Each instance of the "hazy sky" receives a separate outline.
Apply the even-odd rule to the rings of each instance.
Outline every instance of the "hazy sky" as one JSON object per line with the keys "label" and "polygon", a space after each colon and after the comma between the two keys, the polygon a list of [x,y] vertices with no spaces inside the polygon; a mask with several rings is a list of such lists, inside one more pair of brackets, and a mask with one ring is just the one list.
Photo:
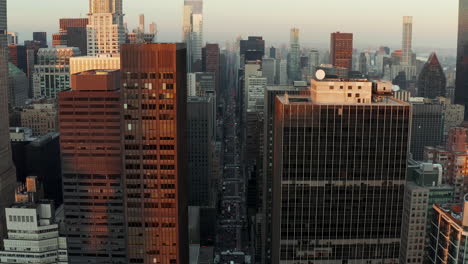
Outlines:
{"label": "hazy sky", "polygon": [[[397,49],[401,44],[401,28],[402,16],[411,14],[414,18],[413,41],[415,47],[446,48],[456,48],[458,5],[458,0],[204,0],[204,21],[205,41],[220,42],[235,39],[238,34],[244,37],[250,35],[262,35],[267,42],[284,43],[289,42],[289,28],[298,27],[301,31],[301,43],[321,47],[328,45],[330,31],[354,32],[355,45],[360,48],[388,45]],[[46,31],[50,34],[58,31],[58,19],[64,17],[85,17],[88,10],[88,0],[8,0],[9,30],[19,32],[21,40],[32,38],[31,31]],[[145,13],[147,24],[153,21],[157,23],[160,33],[158,39],[165,42],[181,40],[181,29],[183,0],[124,0],[125,17],[130,29],[134,28],[138,20],[138,14]]]}

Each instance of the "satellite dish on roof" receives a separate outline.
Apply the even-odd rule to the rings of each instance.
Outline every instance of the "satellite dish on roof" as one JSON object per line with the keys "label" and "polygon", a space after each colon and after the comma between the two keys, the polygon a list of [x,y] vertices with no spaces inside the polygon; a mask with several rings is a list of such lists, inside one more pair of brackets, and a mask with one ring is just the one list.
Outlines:
{"label": "satellite dish on roof", "polygon": [[325,71],[321,69],[320,69],[316,71],[315,76],[317,80],[321,80],[325,79],[326,75]]}
{"label": "satellite dish on roof", "polygon": [[399,91],[400,89],[401,88],[397,85],[393,85],[392,87],[392,91],[395,92]]}

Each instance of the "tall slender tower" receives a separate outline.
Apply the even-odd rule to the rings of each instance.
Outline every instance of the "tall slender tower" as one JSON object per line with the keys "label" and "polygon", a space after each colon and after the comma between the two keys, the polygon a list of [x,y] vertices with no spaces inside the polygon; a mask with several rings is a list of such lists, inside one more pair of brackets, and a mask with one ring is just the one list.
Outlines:
{"label": "tall slender tower", "polygon": [[139,28],[140,32],[144,33],[145,31],[145,16],[144,14],[140,14],[139,17]]}
{"label": "tall slender tower", "polygon": [[455,103],[465,105],[465,120],[468,120],[468,1],[464,0],[459,0],[459,15],[457,53],[456,81],[455,96]]}
{"label": "tall slender tower", "polygon": [[127,253],[129,263],[160,264],[179,264],[188,263],[188,240],[186,172],[187,161],[186,140],[186,106],[187,102],[186,69],[186,50],[184,44],[136,44],[122,46],[121,61],[121,71],[126,75],[122,78],[123,96],[123,123],[122,127],[123,175],[126,217]]}
{"label": "tall slender tower", "polygon": [[87,43],[88,55],[93,56],[100,54],[104,54],[119,53],[121,44],[125,43],[125,30],[123,20],[122,0],[90,0],[90,11],[88,15],[89,21],[87,28]]}
{"label": "tall slender tower", "polygon": [[299,33],[299,29],[297,28],[292,28],[290,34],[290,41],[289,72],[289,76],[292,82],[293,81],[297,81],[301,80],[300,67],[300,54]]}
{"label": "tall slender tower", "polygon": [[413,17],[409,16],[404,16],[403,19],[403,27],[402,48],[402,57],[401,64],[404,65],[410,65],[412,64],[411,59],[412,61],[412,31]]}
{"label": "tall slender tower", "polygon": [[11,150],[9,132],[8,96],[7,94],[8,86],[8,73],[7,60],[8,56],[7,39],[7,13],[6,0],[0,0],[0,192],[1,196],[0,203],[0,239],[6,236],[5,220],[5,207],[10,206],[14,199],[14,192],[16,180],[16,175],[14,166],[12,162]]}
{"label": "tall slender tower", "polygon": [[203,33],[203,0],[184,0],[183,29],[183,34],[182,39],[187,45],[187,71],[191,73],[193,64],[202,59]]}

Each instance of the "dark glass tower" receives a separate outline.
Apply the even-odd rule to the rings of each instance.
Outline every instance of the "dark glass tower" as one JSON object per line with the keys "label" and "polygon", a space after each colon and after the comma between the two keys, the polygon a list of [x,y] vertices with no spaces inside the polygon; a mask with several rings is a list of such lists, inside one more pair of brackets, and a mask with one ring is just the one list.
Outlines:
{"label": "dark glass tower", "polygon": [[126,215],[126,226],[128,263],[163,264],[181,264],[188,263],[188,241],[187,175],[186,171],[187,163],[186,127],[187,123],[186,49],[184,44],[137,44],[133,45],[122,45],[121,62],[123,97],[123,124],[121,133],[123,144],[123,175]]}
{"label": "dark glass tower", "polygon": [[[7,12],[6,0],[0,0],[0,191],[1,195],[0,204],[0,238],[3,238],[6,233],[6,229],[4,229],[5,217],[4,208],[11,205],[14,200],[14,190],[16,186],[16,182],[15,169],[13,165],[10,142],[9,132],[8,95],[8,68],[7,64],[8,60],[7,37],[7,17],[6,10]],[[0,242],[0,248],[2,243]]]}
{"label": "dark glass tower", "polygon": [[468,120],[468,1],[464,0],[459,0],[459,17],[458,32],[457,55],[457,64],[455,96],[455,103],[465,105],[465,120]]}
{"label": "dark glass tower", "polygon": [[432,53],[423,68],[419,76],[418,81],[418,96],[428,98],[434,99],[439,96],[445,97],[446,93],[446,78],[442,68],[437,57],[435,53]]}
{"label": "dark glass tower", "polygon": [[[372,83],[365,81],[348,82],[327,79],[323,81],[312,81],[311,96],[280,96],[276,98],[274,122],[273,215],[273,232],[272,263],[398,263],[402,220],[404,188],[406,180],[406,165],[410,128],[410,105],[390,97],[371,95]],[[391,89],[391,84],[387,83],[382,88]]]}

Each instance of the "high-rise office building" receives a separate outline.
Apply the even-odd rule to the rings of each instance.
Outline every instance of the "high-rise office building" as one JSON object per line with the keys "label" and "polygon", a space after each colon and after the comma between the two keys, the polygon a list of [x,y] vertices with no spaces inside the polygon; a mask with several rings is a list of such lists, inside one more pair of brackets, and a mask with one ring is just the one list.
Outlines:
{"label": "high-rise office building", "polygon": [[301,79],[300,55],[301,49],[300,51],[299,34],[299,29],[297,28],[292,28],[290,32],[290,42],[289,63],[288,62],[289,70],[289,77],[291,81],[300,81]]}
{"label": "high-rise office building", "polygon": [[273,47],[270,47],[269,53],[269,57],[273,59],[276,59],[277,54],[275,53],[277,52],[275,47],[271,46]]}
{"label": "high-rise office building", "polygon": [[2,199],[0,199],[0,237],[5,237],[6,233],[5,222],[5,207],[10,206],[14,199],[14,192],[16,185],[15,169],[12,162],[11,149],[9,134],[8,93],[8,61],[7,38],[7,9],[6,0],[0,0],[0,192],[2,195]]}
{"label": "high-rise office building", "polygon": [[343,263],[398,263],[407,157],[409,142],[411,105],[391,98],[391,83],[385,82],[374,83],[364,80],[324,79],[320,81],[312,80],[310,95],[294,96],[286,95],[277,97],[275,104],[274,126],[273,169],[272,258],[272,264],[291,262],[305,263],[314,262]]}
{"label": "high-rise office building", "polygon": [[443,167],[439,164],[423,163],[409,159],[408,180],[405,190],[402,229],[402,240],[400,250],[400,263],[423,263],[429,252],[429,234],[432,228],[432,220],[435,212],[432,206],[435,204],[443,204],[453,201],[454,193],[454,187],[449,185],[442,184]]}
{"label": "high-rise office building", "polygon": [[124,113],[123,118],[122,135],[124,158],[123,180],[125,197],[127,249],[129,263],[161,264],[172,263],[188,263],[187,185],[186,128],[187,123],[186,114],[187,89],[186,82],[186,49],[184,44],[142,44],[140,45],[123,45],[121,55],[121,70],[125,75],[122,80]]}
{"label": "high-rise office building", "polygon": [[188,97],[187,106],[187,141],[188,161],[189,193],[189,206],[195,206],[216,207],[216,188],[214,176],[211,170],[213,166],[213,156],[212,156],[216,134],[215,133],[216,122],[215,101],[214,96],[205,96],[201,97]]}
{"label": "high-rise office building", "polygon": [[17,67],[11,63],[8,63],[9,73],[8,92],[9,98],[9,105],[12,107],[19,107],[23,106],[28,98],[29,86],[29,81],[25,73]]}
{"label": "high-rise office building", "polygon": [[403,23],[402,44],[402,53],[401,64],[407,66],[412,65],[412,33],[413,17],[409,16],[404,16],[403,19]]}
{"label": "high-rise office building", "polygon": [[7,44],[10,45],[18,45],[19,41],[18,43],[18,33],[16,32],[7,32]]}
{"label": "high-rise office building", "polygon": [[267,78],[267,85],[273,85],[275,84],[276,74],[276,60],[272,58],[266,58],[262,60],[262,67],[263,77]]}
{"label": "high-rise office building", "polygon": [[39,45],[40,48],[46,48],[48,47],[47,42],[47,32],[33,32],[33,41],[36,41]]}
{"label": "high-rise office building", "polygon": [[214,72],[198,72],[196,73],[187,73],[187,84],[188,96],[204,96],[211,95],[216,96],[216,78]]}
{"label": "high-rise office building", "polygon": [[119,53],[121,44],[125,43],[125,31],[123,21],[122,0],[89,0],[89,6],[90,8],[88,16],[89,21],[87,27],[87,55],[94,56],[100,54]]}
{"label": "high-rise office building", "polygon": [[144,14],[140,14],[139,17],[139,26],[138,28],[140,32],[145,32],[145,16]]}
{"label": "high-rise office building", "polygon": [[37,54],[37,62],[34,67],[33,86],[34,98],[38,99],[41,98],[49,98],[56,99],[58,92],[66,90],[70,88],[70,76],[69,72],[70,68],[70,58],[76,56],[80,56],[81,54],[78,48],[41,48]]}
{"label": "high-rise office building", "polygon": [[9,52],[9,61],[15,65],[19,68],[24,72],[27,73],[27,54],[26,47],[22,45],[18,45],[12,44],[8,46]]}
{"label": "high-rise office building", "polygon": [[121,182],[122,169],[121,156],[121,128],[120,71],[95,70],[79,73],[72,75],[72,89],[59,93],[59,122],[64,198],[64,206],[66,234],[68,241],[70,263],[127,263],[125,253],[124,200]]}
{"label": "high-rise office building", "polygon": [[220,52],[219,45],[217,44],[211,44],[207,43],[205,47],[202,50],[203,57],[202,62],[202,71],[205,72],[210,72],[215,73],[216,80],[215,81],[216,87],[216,91],[217,95],[221,95],[221,90],[220,84],[221,86],[220,77]]}
{"label": "high-rise office building", "polygon": [[435,211],[435,215],[432,219],[431,223],[433,227],[430,233],[430,249],[427,263],[435,264],[464,263],[468,263],[468,257],[466,253],[468,250],[468,244],[463,242],[468,241],[468,194],[460,203],[450,204],[438,204],[432,205]]}
{"label": "high-rise office building", "polygon": [[440,146],[444,141],[443,134],[444,136],[444,115],[443,106],[439,101],[426,99],[417,97],[419,98],[411,98],[410,102],[412,105],[412,123],[411,144],[410,151],[414,160],[421,161],[424,159],[424,148],[427,146]]}
{"label": "high-rise office building", "polygon": [[192,72],[192,68],[194,67],[197,62],[202,60],[203,33],[203,0],[184,0],[183,21],[183,40],[187,45],[188,59],[187,64],[188,68],[188,72]]}
{"label": "high-rise office building", "polygon": [[440,96],[445,97],[446,93],[446,87],[447,83],[446,79],[445,74],[439,61],[435,53],[432,53],[419,74],[417,86],[418,90],[418,96],[428,98],[434,99]]}
{"label": "high-rise office building", "polygon": [[[316,50],[312,50],[308,52],[308,68],[307,73],[311,75],[315,74],[317,67],[321,66],[320,65],[319,61],[320,57],[319,56],[319,52]],[[307,79],[306,81],[308,81]]]}
{"label": "high-rise office building", "polygon": [[154,22],[152,22],[149,26],[149,33],[154,34],[156,35],[157,33],[157,24]]}
{"label": "high-rise office building", "polygon": [[457,56],[456,74],[455,101],[456,104],[461,104],[465,106],[465,119],[468,119],[468,56],[468,1],[459,1],[458,28]]}
{"label": "high-rise office building", "polygon": [[335,67],[340,67],[345,68],[352,71],[352,66],[353,44],[353,33],[344,33],[336,32],[331,34],[330,49],[330,63]]}
{"label": "high-rise office building", "polygon": [[240,55],[244,60],[244,62],[249,61],[251,61],[262,60],[264,55],[265,55],[265,42],[262,37],[256,36],[249,36],[247,40],[240,40]]}
{"label": "high-rise office building", "polygon": [[82,55],[87,55],[87,32],[88,18],[63,18],[59,20],[60,32],[52,35],[52,43],[53,47],[60,46],[75,47],[79,48]]}
{"label": "high-rise office building", "polygon": [[262,215],[261,220],[261,229],[257,231],[257,241],[262,245],[256,246],[262,252],[258,253],[263,263],[271,263],[272,246],[272,198],[273,176],[273,138],[274,108],[276,96],[285,94],[292,95],[297,95],[308,90],[307,85],[298,85],[303,83],[301,82],[297,85],[292,86],[268,86],[265,91],[264,95],[263,126],[263,146],[261,149],[263,158],[262,179],[258,180],[260,184],[259,189],[259,197]]}

